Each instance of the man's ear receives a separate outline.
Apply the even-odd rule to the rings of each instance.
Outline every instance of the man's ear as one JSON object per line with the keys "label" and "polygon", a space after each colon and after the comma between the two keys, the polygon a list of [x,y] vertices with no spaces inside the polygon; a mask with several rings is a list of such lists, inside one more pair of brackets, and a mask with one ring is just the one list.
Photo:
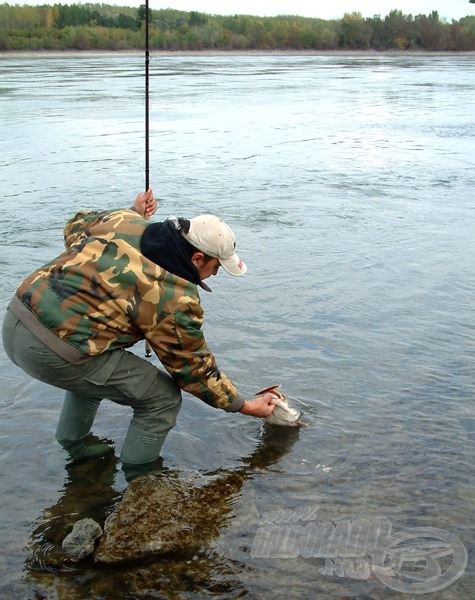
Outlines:
{"label": "man's ear", "polygon": [[201,251],[195,251],[191,257],[191,261],[197,268],[203,265],[205,258],[204,253],[200,252]]}

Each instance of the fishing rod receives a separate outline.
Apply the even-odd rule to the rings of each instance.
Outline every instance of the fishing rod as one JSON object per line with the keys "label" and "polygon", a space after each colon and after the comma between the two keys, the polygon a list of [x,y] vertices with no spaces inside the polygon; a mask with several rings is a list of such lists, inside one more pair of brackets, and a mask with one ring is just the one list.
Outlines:
{"label": "fishing rod", "polygon": [[[146,0],[145,5],[145,191],[148,191],[150,182],[149,177],[150,172],[149,157],[149,68],[150,62],[149,39],[149,1]],[[152,349],[150,344],[146,339],[145,344],[145,357],[149,359],[152,355]]]}
{"label": "fishing rod", "polygon": [[149,41],[149,2],[146,0],[145,9],[145,191],[149,190],[149,66],[150,62]]}

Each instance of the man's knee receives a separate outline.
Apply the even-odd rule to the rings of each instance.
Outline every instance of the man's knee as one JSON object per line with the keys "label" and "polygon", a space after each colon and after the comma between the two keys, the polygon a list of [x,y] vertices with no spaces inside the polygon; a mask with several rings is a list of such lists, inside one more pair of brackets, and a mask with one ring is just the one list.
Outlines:
{"label": "man's knee", "polygon": [[161,371],[157,371],[157,375],[147,394],[143,398],[132,405],[134,410],[133,423],[138,427],[146,431],[157,433],[162,433],[167,432],[175,426],[177,417],[181,407],[182,401],[182,394],[180,389],[171,377]]}

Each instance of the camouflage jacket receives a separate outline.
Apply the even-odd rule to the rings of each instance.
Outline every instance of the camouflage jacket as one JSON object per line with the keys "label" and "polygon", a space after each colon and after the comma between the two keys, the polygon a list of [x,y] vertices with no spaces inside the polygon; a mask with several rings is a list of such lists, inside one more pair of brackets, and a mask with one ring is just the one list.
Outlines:
{"label": "camouflage jacket", "polygon": [[234,384],[218,369],[215,358],[207,346],[202,329],[203,313],[196,284],[190,282],[165,270],[142,255],[140,251],[140,239],[149,222],[132,210],[93,212],[80,212],[66,224],[64,232],[66,251],[25,279],[16,292],[17,297],[46,327],[86,356],[92,356],[116,349],[129,347],[146,338],[166,369],[181,388],[215,407],[230,411],[239,410],[244,402]]}

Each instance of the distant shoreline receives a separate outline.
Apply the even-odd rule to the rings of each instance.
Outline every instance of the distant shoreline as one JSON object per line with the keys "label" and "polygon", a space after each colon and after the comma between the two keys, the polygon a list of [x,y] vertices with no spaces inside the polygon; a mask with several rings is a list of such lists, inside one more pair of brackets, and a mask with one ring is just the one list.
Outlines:
{"label": "distant shoreline", "polygon": [[[151,50],[149,55],[165,56],[269,56],[396,56],[475,56],[475,51],[436,51],[414,50],[387,50],[383,51],[373,50],[242,50],[207,50],[191,51],[187,50],[177,51]],[[119,50],[115,51],[107,50],[87,50],[81,51],[77,50],[41,50],[33,51],[29,50],[21,51],[17,50],[7,51],[0,51],[0,58],[39,58],[46,57],[57,58],[61,57],[122,56],[144,55],[144,50],[135,49],[133,50]]]}

